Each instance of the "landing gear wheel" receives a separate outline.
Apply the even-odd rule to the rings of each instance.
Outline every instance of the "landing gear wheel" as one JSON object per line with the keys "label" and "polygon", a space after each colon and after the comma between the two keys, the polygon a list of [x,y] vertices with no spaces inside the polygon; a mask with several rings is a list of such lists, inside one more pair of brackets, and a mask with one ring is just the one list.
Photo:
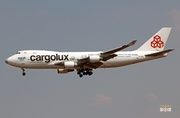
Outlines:
{"label": "landing gear wheel", "polygon": [[91,71],[87,74],[90,76],[94,73]]}
{"label": "landing gear wheel", "polygon": [[83,75],[81,74],[79,74],[79,77],[83,77]]}
{"label": "landing gear wheel", "polygon": [[24,76],[27,74],[24,72],[21,74]]}
{"label": "landing gear wheel", "polygon": [[83,75],[87,75],[91,76],[93,74],[92,69],[85,69],[81,68],[83,69],[77,70],[77,75],[78,73],[79,77],[83,77]]}
{"label": "landing gear wheel", "polygon": [[88,71],[83,71],[83,75],[87,75]]}
{"label": "landing gear wheel", "polygon": [[79,75],[82,73],[79,71],[76,73]]}
{"label": "landing gear wheel", "polygon": [[23,72],[22,75],[25,76],[26,74],[24,68],[21,68]]}

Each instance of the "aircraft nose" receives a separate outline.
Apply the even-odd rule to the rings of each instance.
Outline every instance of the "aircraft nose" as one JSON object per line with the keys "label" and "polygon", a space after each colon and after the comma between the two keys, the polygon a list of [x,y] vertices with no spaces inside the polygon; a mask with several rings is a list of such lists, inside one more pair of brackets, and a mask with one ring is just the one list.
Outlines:
{"label": "aircraft nose", "polygon": [[6,63],[8,64],[8,59],[6,59],[5,62]]}
{"label": "aircraft nose", "polygon": [[8,57],[5,61],[6,64],[13,66],[17,64],[16,62],[16,58],[18,57],[12,56],[10,57]]}

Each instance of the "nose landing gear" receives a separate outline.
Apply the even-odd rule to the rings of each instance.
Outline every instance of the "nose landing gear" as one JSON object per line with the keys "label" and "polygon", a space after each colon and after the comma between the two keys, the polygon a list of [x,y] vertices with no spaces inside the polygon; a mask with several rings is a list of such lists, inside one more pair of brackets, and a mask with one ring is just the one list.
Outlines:
{"label": "nose landing gear", "polygon": [[22,75],[25,76],[26,75],[25,71],[22,67],[22,72],[23,70]]}

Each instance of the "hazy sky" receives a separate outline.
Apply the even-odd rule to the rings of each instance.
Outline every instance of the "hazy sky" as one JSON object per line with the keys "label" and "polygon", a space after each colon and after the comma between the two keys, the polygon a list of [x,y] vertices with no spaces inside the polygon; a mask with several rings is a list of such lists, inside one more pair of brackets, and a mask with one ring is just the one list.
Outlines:
{"label": "hazy sky", "polygon": [[[180,67],[179,63],[180,37],[180,0],[152,0],[148,1],[140,0],[133,1],[123,0],[56,0],[0,0],[0,48],[1,52],[0,61],[0,117],[3,118],[121,118],[179,118],[180,114]],[[19,50],[30,49],[40,49],[60,51],[92,51],[107,50],[128,43],[136,38],[138,41],[135,46],[128,48],[128,50],[132,50],[136,49],[140,46],[161,28],[167,26],[172,27],[172,31],[165,49],[175,48],[175,50],[168,55],[168,57],[161,59],[124,67],[112,69],[97,69],[91,77],[85,76],[81,80],[75,72],[64,75],[59,75],[56,70],[26,70],[27,75],[24,77],[20,74],[23,72],[19,69],[5,64],[4,60]],[[172,113],[160,113],[159,109],[162,104],[172,105]]]}

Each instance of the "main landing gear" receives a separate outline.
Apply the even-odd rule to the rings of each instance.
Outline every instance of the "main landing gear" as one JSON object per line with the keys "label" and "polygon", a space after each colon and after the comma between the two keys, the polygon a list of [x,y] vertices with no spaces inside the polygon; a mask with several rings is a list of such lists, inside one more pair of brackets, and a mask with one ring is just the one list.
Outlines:
{"label": "main landing gear", "polygon": [[93,74],[92,70],[88,69],[81,69],[77,71],[77,75],[78,73],[79,77],[83,77],[83,75],[87,75],[91,76]]}
{"label": "main landing gear", "polygon": [[22,72],[23,70],[22,75],[25,76],[26,75],[25,71],[22,67]]}

